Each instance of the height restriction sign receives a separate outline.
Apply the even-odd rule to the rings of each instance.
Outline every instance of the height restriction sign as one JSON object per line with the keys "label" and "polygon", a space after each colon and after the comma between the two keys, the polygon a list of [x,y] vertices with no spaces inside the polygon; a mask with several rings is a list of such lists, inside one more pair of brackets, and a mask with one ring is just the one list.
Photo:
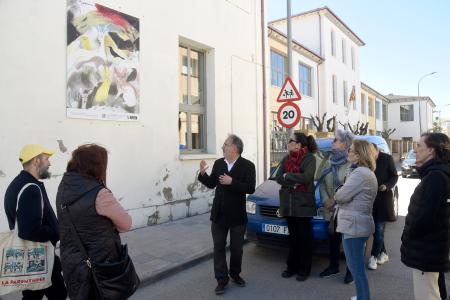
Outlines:
{"label": "height restriction sign", "polygon": [[278,122],[284,127],[287,128],[291,128],[297,125],[300,120],[301,116],[301,112],[299,107],[293,102],[287,102],[280,106],[277,115]]}
{"label": "height restriction sign", "polygon": [[290,77],[287,77],[283,85],[277,98],[277,102],[281,102],[292,101],[301,100],[301,98],[300,94],[292,81]]}

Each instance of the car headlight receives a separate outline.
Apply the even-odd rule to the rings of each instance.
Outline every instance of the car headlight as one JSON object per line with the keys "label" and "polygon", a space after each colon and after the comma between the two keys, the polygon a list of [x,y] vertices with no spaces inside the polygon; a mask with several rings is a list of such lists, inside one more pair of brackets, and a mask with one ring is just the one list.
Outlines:
{"label": "car headlight", "polygon": [[409,165],[405,162],[404,163],[403,161],[402,166],[404,169],[409,169]]}
{"label": "car headlight", "polygon": [[250,214],[255,214],[256,212],[256,203],[251,201],[248,201],[247,199],[246,204],[246,212]]}

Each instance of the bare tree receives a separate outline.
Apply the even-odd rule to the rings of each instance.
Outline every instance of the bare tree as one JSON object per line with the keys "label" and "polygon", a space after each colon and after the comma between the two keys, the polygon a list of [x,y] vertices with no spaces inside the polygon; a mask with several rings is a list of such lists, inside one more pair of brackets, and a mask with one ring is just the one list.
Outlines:
{"label": "bare tree", "polygon": [[[317,116],[313,117],[312,114],[310,115],[314,126],[315,126],[317,131],[320,132],[322,132],[324,127],[325,119],[327,113],[324,113],[320,119],[319,116]],[[317,122],[315,120],[316,118]]]}
{"label": "bare tree", "polygon": [[389,139],[390,135],[392,135],[396,130],[396,128],[392,128],[394,129],[388,129],[383,131],[381,134],[384,139],[389,140],[390,138]]}
{"label": "bare tree", "polygon": [[336,115],[333,116],[333,117],[327,120],[327,128],[328,132],[333,132],[334,134],[336,127]]}

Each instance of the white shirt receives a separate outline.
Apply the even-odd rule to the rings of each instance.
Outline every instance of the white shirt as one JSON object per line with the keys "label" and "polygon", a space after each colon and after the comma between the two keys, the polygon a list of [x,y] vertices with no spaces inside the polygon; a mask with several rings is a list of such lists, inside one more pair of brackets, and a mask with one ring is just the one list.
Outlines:
{"label": "white shirt", "polygon": [[232,162],[230,162],[226,159],[224,159],[227,165],[228,172],[230,172],[236,161],[236,160]]}

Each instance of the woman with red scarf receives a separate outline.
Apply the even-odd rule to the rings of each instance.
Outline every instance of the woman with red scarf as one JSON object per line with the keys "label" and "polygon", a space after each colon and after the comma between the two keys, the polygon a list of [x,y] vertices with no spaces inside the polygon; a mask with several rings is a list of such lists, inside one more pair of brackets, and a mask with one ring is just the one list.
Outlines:
{"label": "woman with red scarf", "polygon": [[310,274],[311,268],[313,239],[312,235],[311,218],[316,215],[316,209],[314,195],[314,176],[316,168],[316,159],[313,153],[317,151],[317,146],[313,136],[307,136],[303,133],[296,132],[291,137],[288,144],[288,149],[289,153],[281,162],[276,177],[278,182],[281,186],[280,193],[280,213],[287,221],[289,232],[289,252],[287,260],[287,269],[281,273],[281,277],[288,278],[296,274],[297,281],[305,281]]}

